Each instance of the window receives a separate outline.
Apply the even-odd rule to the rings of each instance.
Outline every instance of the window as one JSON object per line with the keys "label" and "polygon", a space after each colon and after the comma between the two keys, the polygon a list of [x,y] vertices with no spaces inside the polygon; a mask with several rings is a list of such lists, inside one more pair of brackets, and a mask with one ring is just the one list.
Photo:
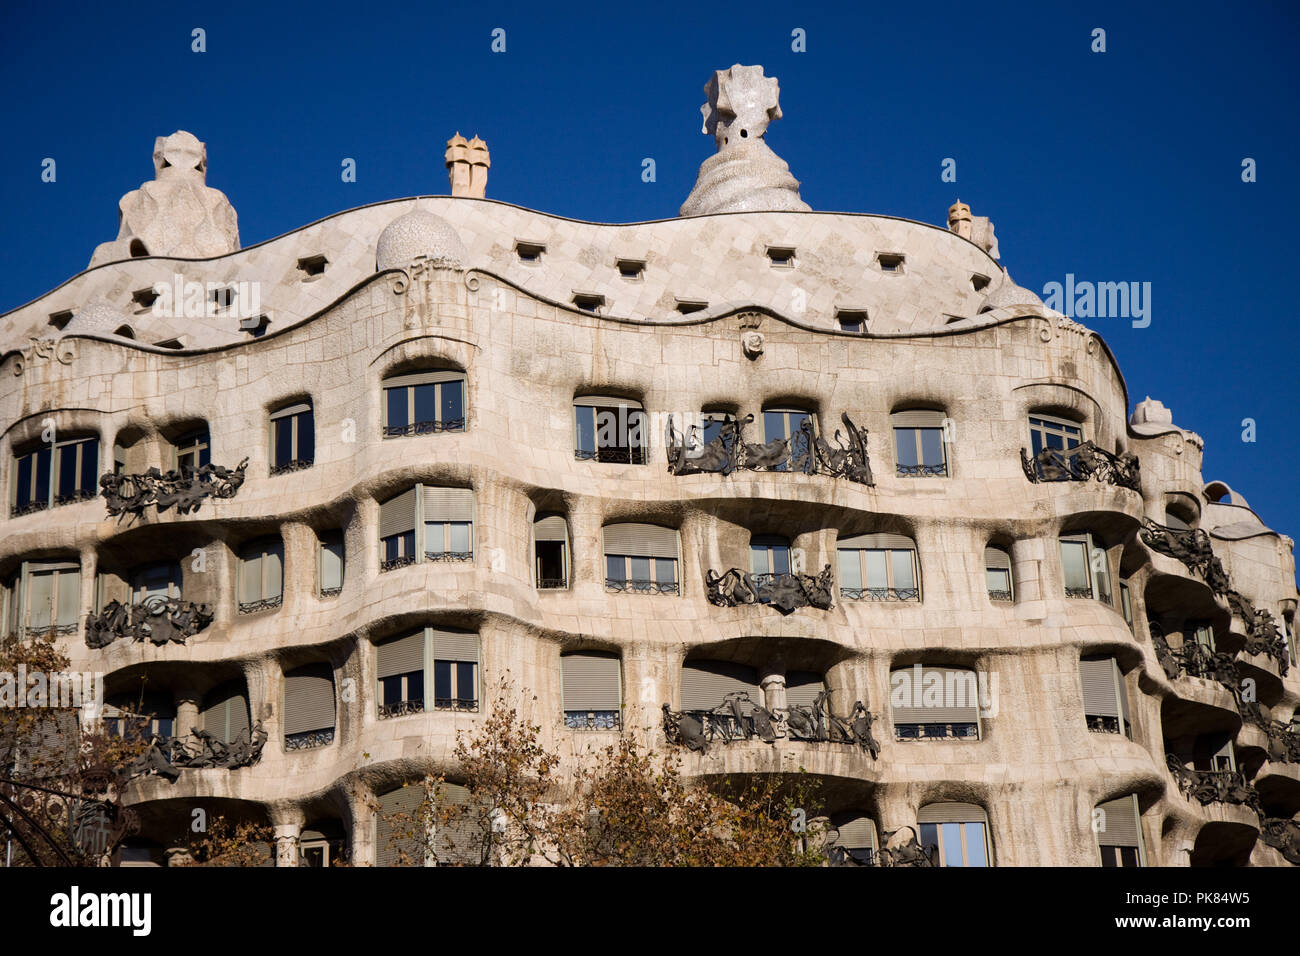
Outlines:
{"label": "window", "polygon": [[1288,615],[1283,617],[1283,624],[1289,651],[1289,656],[1290,664],[1294,666],[1300,665],[1300,647],[1297,646],[1297,638],[1295,630],[1293,617]]}
{"label": "window", "polygon": [[130,600],[125,603],[155,606],[170,598],[180,599],[182,579],[178,562],[158,562],[135,568],[130,575]]}
{"label": "window", "polygon": [[772,267],[779,268],[794,268],[796,251],[794,247],[783,247],[769,246],[766,251]]}
{"label": "window", "polygon": [[1029,418],[1032,452],[1035,457],[1046,448],[1063,451],[1075,448],[1082,442],[1082,430],[1078,424],[1062,419],[1032,413]]}
{"label": "window", "polygon": [[1207,621],[1192,621],[1187,624],[1186,631],[1191,633],[1185,634],[1185,643],[1190,642],[1197,644],[1211,655],[1217,652],[1213,626]]}
{"label": "window", "polygon": [[989,277],[979,274],[971,274],[971,281],[972,289],[978,293],[982,292],[989,286],[990,282]]}
{"label": "window", "polygon": [[[479,640],[477,634],[453,629],[429,627],[408,635],[376,645],[378,715],[381,719],[426,711],[430,702],[435,710],[478,711]],[[432,684],[432,699],[426,697],[426,688]]]}
{"label": "window", "polygon": [[868,312],[864,310],[850,310],[842,309],[836,311],[836,318],[841,331],[853,333],[865,333],[868,329]]}
{"label": "window", "polygon": [[840,539],[837,546],[840,578],[840,593],[845,599],[883,601],[919,601],[921,597],[916,549],[912,540],[901,535],[887,534],[867,534]]}
{"label": "window", "polygon": [[99,438],[68,438],[29,449],[16,455],[11,473],[11,514],[15,517],[54,506],[87,500],[98,496]]}
{"label": "window", "polygon": [[[470,807],[451,824],[422,834],[410,832],[419,824],[418,813],[426,791],[419,783],[412,783],[378,797],[379,809],[373,818],[376,866],[430,866],[441,862],[471,866],[485,864],[485,836],[478,822],[481,814],[481,808]],[[471,805],[471,798],[466,788],[457,784],[443,782],[439,788],[442,805]]]}
{"label": "window", "polygon": [[1109,656],[1086,656],[1080,660],[1080,677],[1086,723],[1090,731],[1121,734],[1132,740],[1132,732],[1124,677],[1115,659]]}
{"label": "window", "polygon": [[648,524],[626,523],[606,526],[603,530],[603,549],[606,565],[606,587],[611,590],[642,593],[679,594],[678,571],[678,539],[676,530]]}
{"label": "window", "polygon": [[332,743],[335,735],[335,699],[333,670],[329,664],[321,662],[305,665],[286,674],[284,680],[284,717],[285,751],[294,751],[314,748]]}
{"label": "window", "polygon": [[270,475],[277,475],[310,467],[314,461],[314,415],[311,403],[298,403],[272,413],[270,417],[271,426]]}
{"label": "window", "polygon": [[280,539],[267,537],[250,542],[240,550],[237,605],[240,613],[251,613],[281,606],[283,595],[283,544]]}
{"label": "window", "polygon": [[437,370],[390,376],[383,381],[383,434],[385,438],[425,434],[447,431],[463,431],[466,426],[465,397],[465,373],[455,370]]}
{"label": "window", "polygon": [[1137,796],[1133,794],[1097,805],[1095,818],[1097,822],[1095,829],[1103,867],[1137,867],[1146,865],[1140,823],[1140,811]]}
{"label": "window", "polygon": [[581,460],[642,465],[647,463],[648,428],[642,406],[635,401],[605,396],[580,396],[574,400],[575,422],[575,458]]}
{"label": "window", "polygon": [[827,689],[823,675],[815,672],[788,670],[785,676],[786,700],[788,708],[797,706],[812,707],[816,705],[817,699]]}
{"label": "window", "polygon": [[786,538],[770,535],[759,535],[751,538],[750,553],[751,573],[756,574],[787,574],[791,572],[790,553],[790,544]]}
{"label": "window", "polygon": [[1066,597],[1091,598],[1113,606],[1109,560],[1107,552],[1091,533],[1077,533],[1060,536],[1060,547]]}
{"label": "window", "polygon": [[270,323],[269,317],[264,314],[240,319],[240,329],[247,332],[254,338],[261,338],[266,332]]}
{"label": "window", "polygon": [[896,455],[896,472],[900,477],[948,477],[944,423],[945,417],[942,411],[913,410],[896,412],[891,415]]}
{"label": "window", "polygon": [[976,673],[970,669],[914,665],[892,671],[890,677],[890,702],[896,740],[924,740],[947,739],[980,740],[980,694]]}
{"label": "window", "polygon": [[314,255],[307,257],[299,258],[297,262],[297,269],[303,273],[303,281],[310,281],[323,275],[328,264],[328,259],[323,255]]}
{"label": "window", "polygon": [[615,262],[621,278],[632,280],[639,280],[643,278],[646,262],[643,260],[619,259]]}
{"label": "window", "polygon": [[585,651],[561,655],[564,725],[571,729],[594,729],[617,730],[621,725],[621,682],[619,657],[615,654]]}
{"label": "window", "polygon": [[604,294],[575,292],[572,300],[574,305],[581,310],[593,313],[599,313],[601,309],[605,306],[605,298]]}
{"label": "window", "polygon": [[832,861],[841,856],[849,862],[861,866],[875,865],[878,851],[876,828],[873,820],[867,815],[859,811],[851,811],[833,815],[830,822],[835,834],[829,844]]}
{"label": "window", "polygon": [[724,426],[735,423],[735,416],[729,412],[702,410],[701,417],[702,434],[701,439],[703,444],[707,445],[720,436]]}
{"label": "window", "polygon": [[1130,586],[1126,581],[1121,580],[1120,585],[1120,598],[1121,612],[1130,630],[1133,631],[1134,627],[1134,620],[1132,606],[1132,598]]}
{"label": "window", "polygon": [[194,471],[203,466],[210,464],[211,456],[209,431],[205,428],[187,433],[175,441],[172,446],[172,468],[179,471]]}
{"label": "window", "polygon": [[62,310],[48,315],[48,324],[52,327],[60,331],[66,328],[73,317],[74,313],[70,310]]}
{"label": "window", "polygon": [[688,300],[676,299],[676,310],[681,314],[691,314],[705,309],[708,305],[707,301],[699,300]]}
{"label": "window", "polygon": [[939,865],[945,867],[987,867],[991,865],[986,815],[982,808],[970,804],[952,803],[938,803],[922,807],[917,818],[920,831],[919,842],[926,848],[937,848]]}
{"label": "window", "polygon": [[473,523],[474,501],[472,489],[417,485],[381,504],[380,511],[380,570],[384,571],[423,561],[473,561]]}
{"label": "window", "polygon": [[202,712],[200,718],[202,729],[223,743],[248,742],[251,738],[251,728],[249,703],[243,682],[235,680],[215,688],[204,696]]}
{"label": "window", "polygon": [[533,530],[535,557],[535,581],[537,589],[564,589],[568,587],[568,540],[567,523],[562,515],[545,515],[534,521]]}
{"label": "window", "polygon": [[760,686],[757,670],[753,667],[728,661],[702,660],[684,662],[681,673],[680,690],[681,711],[686,712],[710,711],[722,707],[727,701],[728,695],[745,694],[753,704],[764,706],[764,696]]}
{"label": "window", "polygon": [[1190,524],[1172,510],[1167,510],[1165,516],[1165,526],[1171,529],[1182,531],[1191,530]]}
{"label": "window", "polygon": [[540,243],[521,241],[517,241],[515,245],[515,250],[520,262],[531,264],[539,264],[546,249],[545,245]]}
{"label": "window", "polygon": [[310,822],[301,832],[298,843],[299,857],[299,867],[312,868],[325,868],[342,865],[347,856],[348,846],[346,834],[343,828],[337,821],[329,820]]}
{"label": "window", "polygon": [[789,452],[786,460],[771,466],[770,471],[804,471],[810,459],[811,441],[816,434],[815,414],[805,409],[775,407],[763,409],[764,441],[768,443],[784,439],[789,440]]}
{"label": "window", "polygon": [[152,287],[147,287],[142,289],[137,290],[132,293],[132,302],[136,306],[135,310],[136,314],[142,314],[150,312],[155,302],[159,298],[159,293]]}
{"label": "window", "polygon": [[70,634],[77,632],[80,618],[80,566],[78,562],[65,560],[24,561],[6,587],[6,611],[5,634],[18,636],[27,635]]}
{"label": "window", "polygon": [[103,730],[107,736],[148,741],[153,737],[170,737],[174,734],[175,705],[172,697],[161,693],[145,692],[132,694],[117,694],[106,697],[103,712]]}
{"label": "window", "polygon": [[345,566],[345,551],[342,533],[338,531],[331,531],[324,534],[319,541],[318,560],[318,570],[319,592],[321,597],[330,597],[340,594],[343,586]]}
{"label": "window", "polygon": [[889,273],[898,274],[902,273],[905,259],[904,255],[896,254],[880,253],[877,258],[878,263],[882,272]]}
{"label": "window", "polygon": [[987,547],[985,550],[984,561],[986,573],[986,584],[990,601],[1010,602],[1014,600],[1013,578],[1009,554],[999,548]]}

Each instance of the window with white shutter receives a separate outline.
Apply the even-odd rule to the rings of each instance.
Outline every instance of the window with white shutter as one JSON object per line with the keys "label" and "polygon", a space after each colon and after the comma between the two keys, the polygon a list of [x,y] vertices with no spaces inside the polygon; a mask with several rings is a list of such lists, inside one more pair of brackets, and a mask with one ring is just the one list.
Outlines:
{"label": "window with white shutter", "polygon": [[563,515],[553,514],[538,517],[533,523],[533,532],[535,559],[535,581],[537,589],[564,589],[568,587],[569,575],[569,540],[567,523]]}
{"label": "window with white shutter", "polygon": [[474,493],[471,489],[418,484],[380,504],[380,570],[385,571],[411,564],[432,561],[472,562],[474,555]]}
{"label": "window with white shutter", "polygon": [[1014,588],[1010,556],[1002,549],[988,546],[985,550],[984,560],[987,590],[990,600],[998,602],[1014,602]]}
{"label": "window with white shutter", "polygon": [[605,557],[607,590],[657,594],[679,594],[678,568],[679,560],[678,534],[676,530],[655,525],[636,523],[607,525],[603,530],[603,552]]}
{"label": "window with white shutter", "polygon": [[200,722],[203,730],[211,734],[218,740],[225,743],[248,742],[251,738],[250,708],[245,686],[243,680],[234,680],[218,686],[204,695]]}
{"label": "window with white shutter", "polygon": [[961,803],[934,803],[922,807],[918,813],[919,842],[926,849],[937,848],[939,865],[945,867],[987,867],[991,865],[991,848],[985,811],[978,806]]}
{"label": "window with white shutter", "polygon": [[593,729],[616,730],[621,726],[621,686],[620,661],[617,654],[602,652],[585,651],[568,653],[561,656],[564,719],[566,727],[573,729]]}
{"label": "window with white shutter", "polygon": [[574,398],[575,434],[575,458],[579,460],[642,465],[647,463],[648,447],[648,425],[642,405],[634,400],[600,395],[587,395]]}
{"label": "window with white shutter", "polygon": [[944,425],[945,415],[943,411],[918,409],[894,412],[891,416],[896,457],[896,474],[901,477],[947,477],[949,473]]}
{"label": "window with white shutter", "polygon": [[66,560],[24,561],[20,567],[15,596],[10,602],[15,632],[31,635],[68,634],[77,632],[80,620],[80,566],[78,562]]}
{"label": "window with white shutter", "polygon": [[829,846],[831,859],[836,862],[852,863],[861,866],[876,865],[879,850],[875,823],[867,813],[860,811],[846,811],[832,816],[830,822],[833,833]]}
{"label": "window with white shutter", "polygon": [[266,537],[249,542],[241,548],[238,570],[238,609],[240,613],[249,613],[279,607],[283,599],[283,543],[279,537]]}
{"label": "window with white shutter", "polygon": [[315,441],[314,432],[314,411],[310,402],[299,402],[280,409],[270,415],[270,476],[307,469],[314,464]]}
{"label": "window with white shutter", "polygon": [[846,599],[859,600],[912,602],[921,600],[919,565],[915,543],[909,538],[902,535],[880,533],[841,537],[836,544],[840,578],[840,595]]}
{"label": "window with white shutter", "polygon": [[345,567],[345,554],[343,534],[339,531],[326,532],[319,540],[318,562],[318,572],[319,592],[322,597],[331,597],[340,594],[343,586]]}
{"label": "window with white shutter", "polygon": [[383,381],[382,425],[384,438],[429,434],[440,432],[462,431],[466,428],[465,373],[458,370],[428,370],[390,376]]}
{"label": "window with white shutter", "polygon": [[334,741],[336,713],[334,675],[332,667],[328,663],[320,662],[303,666],[284,675],[284,717],[285,751],[305,750],[326,745]]}
{"label": "window with white shutter", "polygon": [[1073,598],[1092,598],[1108,605],[1114,605],[1111,582],[1110,558],[1104,545],[1093,534],[1084,532],[1062,535],[1059,540],[1066,596]]}
{"label": "window with white shutter", "polygon": [[1094,813],[1094,829],[1104,867],[1137,867],[1145,865],[1145,854],[1140,823],[1141,817],[1137,796],[1133,794],[1098,804]]}
{"label": "window with white shutter", "polygon": [[[478,633],[443,627],[427,627],[410,634],[384,641],[376,645],[378,715],[381,719],[433,709],[473,712],[478,710],[480,695],[480,643]],[[425,692],[432,688],[432,698]]]}
{"label": "window with white shutter", "polygon": [[978,740],[980,736],[979,712],[981,706],[977,674],[971,669],[914,665],[892,671],[890,677],[890,699],[892,719],[896,740],[924,740],[945,739]]}
{"label": "window with white shutter", "polygon": [[1080,680],[1083,698],[1085,717],[1089,731],[1122,734],[1131,739],[1132,735],[1124,677],[1115,659],[1109,656],[1087,656],[1080,660]]}

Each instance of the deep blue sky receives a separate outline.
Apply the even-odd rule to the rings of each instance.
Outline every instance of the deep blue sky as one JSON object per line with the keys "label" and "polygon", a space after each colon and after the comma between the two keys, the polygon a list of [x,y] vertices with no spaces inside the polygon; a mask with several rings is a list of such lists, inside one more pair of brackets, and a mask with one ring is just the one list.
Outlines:
{"label": "deep blue sky", "polygon": [[[802,196],[814,209],[880,213],[939,223],[957,194],[995,222],[1003,260],[1017,281],[1036,290],[1072,271],[1080,280],[1152,282],[1153,322],[1144,330],[1117,319],[1085,319],[1115,350],[1135,402],[1150,393],[1206,440],[1205,478],[1227,480],[1274,528],[1300,537],[1300,429],[1295,428],[1297,322],[1292,298],[1300,186],[1298,6],[1292,3],[1079,3],[1051,11],[1042,3],[844,3],[841,9],[786,3],[520,5],[420,3],[189,4],[169,3],[60,5],[7,2],[0,16],[0,82],[6,147],[0,151],[0,195],[7,227],[0,242],[0,312],[34,299],[85,267],[95,244],[116,237],[116,200],[150,177],[153,138],[185,127],[208,144],[209,184],[227,193],[238,211],[241,242],[248,246],[343,209],[387,198],[447,192],[442,145],[454,131],[484,136],[493,154],[488,196],[527,207],[597,222],[673,217],[713,144],[699,132],[703,85],[713,69],[758,62],[781,81],[784,117],[766,137],[802,182]],[[939,180],[944,157],[958,160],[956,186]],[[342,158],[357,159],[358,182],[340,182]],[[207,53],[190,52],[192,28],[207,29]],[[1242,158],[1257,159],[1258,182],[1241,182]],[[1107,30],[1107,53],[1089,51],[1094,27]],[[57,159],[57,183],[39,180],[44,157]],[[489,52],[494,27],[507,30],[507,52]],[[642,158],[656,159],[657,183],[641,182]],[[807,53],[791,52],[791,30],[806,30]],[[1243,443],[1241,421],[1256,420],[1258,442]]]}

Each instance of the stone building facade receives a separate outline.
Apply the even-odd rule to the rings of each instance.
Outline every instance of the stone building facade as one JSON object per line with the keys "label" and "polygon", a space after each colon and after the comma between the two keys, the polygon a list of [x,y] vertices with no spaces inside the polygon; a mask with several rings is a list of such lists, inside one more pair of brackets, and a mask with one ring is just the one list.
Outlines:
{"label": "stone building facade", "polygon": [[205,185],[206,151],[189,133],[160,139],[155,156],[179,156],[151,208],[124,197],[123,235],[62,286],[0,318],[0,454],[6,496],[0,558],[5,633],[57,630],[75,669],[104,672],[110,726],[144,715],[165,744],[129,796],[143,824],[122,862],[163,863],[184,843],[193,808],[271,823],[280,863],[387,862],[381,814],[401,784],[436,769],[456,780],[455,737],[478,727],[503,680],[527,694],[526,711],[571,767],[624,733],[683,750],[692,778],[806,771],[818,779],[841,862],[995,865],[1286,865],[1300,862],[1300,696],[1293,541],[1267,527],[1238,493],[1201,475],[1202,441],[1150,398],[1135,406],[1107,344],[1010,280],[988,222],[959,200],[945,225],[806,209],[790,171],[762,139],[778,93],[759,68],[731,68],[710,82],[704,120],[718,144],[680,218],[618,226],[574,221],[485,198],[487,145],[456,136],[446,154],[454,195],[378,202],[240,250],[229,201]]}

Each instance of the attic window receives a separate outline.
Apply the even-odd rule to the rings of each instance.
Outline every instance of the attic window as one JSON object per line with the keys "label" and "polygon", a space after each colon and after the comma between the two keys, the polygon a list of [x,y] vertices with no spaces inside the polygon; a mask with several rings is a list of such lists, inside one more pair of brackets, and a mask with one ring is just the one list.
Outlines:
{"label": "attic window", "polygon": [[142,240],[137,238],[132,240],[129,246],[129,253],[130,257],[135,258],[148,257],[149,254],[145,245]]}
{"label": "attic window", "polygon": [[867,331],[868,315],[867,310],[855,310],[841,309],[836,311],[836,317],[841,331],[853,333],[861,333]]}
{"label": "attic window", "polygon": [[617,259],[616,266],[621,276],[626,279],[637,280],[643,277],[645,266],[645,260]]}
{"label": "attic window", "polygon": [[61,331],[63,330],[73,317],[73,313],[70,309],[49,314],[49,325]]}
{"label": "attic window", "polygon": [[162,340],[154,343],[156,347],[179,350],[184,347],[182,342],[177,338],[170,338],[172,339]]}
{"label": "attic window", "polygon": [[676,310],[683,315],[700,311],[706,308],[708,304],[706,301],[690,300],[683,300],[677,299]]}
{"label": "attic window", "polygon": [[114,331],[114,335],[130,339],[134,339],[135,337],[134,332],[129,325],[122,325]]}
{"label": "attic window", "polygon": [[877,258],[881,271],[888,273],[902,273],[905,257],[900,254],[896,254],[880,253]]}
{"label": "attic window", "polygon": [[258,338],[265,334],[270,321],[267,315],[264,314],[240,320],[240,329],[247,332],[252,336]]}
{"label": "attic window", "polygon": [[605,305],[605,298],[603,294],[587,293],[575,293],[572,300],[574,305],[578,308],[585,311],[596,313]]}
{"label": "attic window", "polygon": [[233,304],[236,294],[236,289],[233,284],[228,286],[224,285],[220,286],[211,290],[210,296],[217,309],[224,309],[228,308]]}
{"label": "attic window", "polygon": [[970,281],[974,292],[983,292],[989,286],[990,282],[989,277],[979,274],[972,274]]}
{"label": "attic window", "polygon": [[521,262],[533,264],[538,264],[546,250],[545,244],[531,242],[517,241],[515,247],[516,254]]}
{"label": "attic window", "polygon": [[772,266],[778,268],[793,268],[796,251],[793,247],[781,247],[769,246],[766,251]]}
{"label": "attic window", "polygon": [[316,255],[298,259],[297,267],[304,275],[303,281],[308,281],[324,274],[328,261],[324,255]]}
{"label": "attic window", "polygon": [[143,288],[132,293],[132,300],[137,306],[136,313],[142,313],[151,309],[159,294],[155,290],[153,287]]}
{"label": "attic window", "polygon": [[964,321],[965,321],[966,317],[953,315],[949,315],[945,314],[945,325],[950,325]]}

